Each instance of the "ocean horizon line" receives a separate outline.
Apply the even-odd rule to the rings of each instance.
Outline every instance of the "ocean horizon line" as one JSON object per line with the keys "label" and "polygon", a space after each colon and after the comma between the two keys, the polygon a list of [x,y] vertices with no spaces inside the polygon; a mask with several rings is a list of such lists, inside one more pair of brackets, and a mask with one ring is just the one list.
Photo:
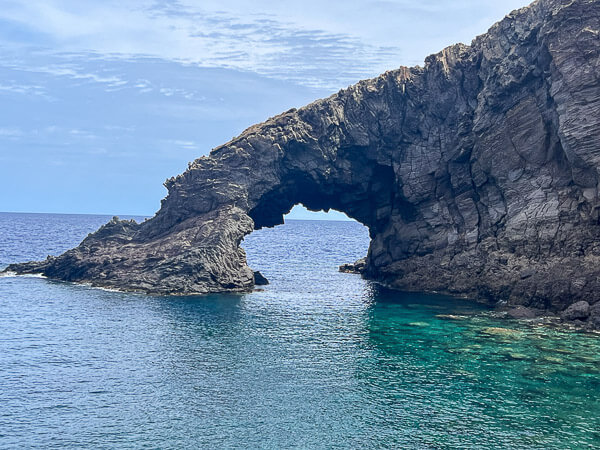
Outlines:
{"label": "ocean horizon line", "polygon": [[[152,218],[154,214],[150,215],[140,214],[125,214],[103,213],[87,213],[65,212],[50,212],[28,211],[0,211],[0,214],[18,214],[41,215],[74,216],[100,216],[126,218]],[[288,218],[284,217],[284,221],[307,221],[330,222],[358,222],[354,219],[348,218],[349,219],[344,219],[314,218]]]}

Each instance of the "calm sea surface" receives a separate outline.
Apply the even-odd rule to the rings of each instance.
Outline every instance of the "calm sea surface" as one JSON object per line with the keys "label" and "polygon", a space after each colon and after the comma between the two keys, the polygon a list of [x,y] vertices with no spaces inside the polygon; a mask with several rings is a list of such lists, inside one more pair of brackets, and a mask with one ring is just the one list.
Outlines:
{"label": "calm sea surface", "polygon": [[[369,242],[365,228],[354,222],[289,221],[286,225],[253,233],[243,243],[250,265],[268,277],[272,283],[254,294],[175,298],[116,293],[34,277],[0,277],[0,448],[307,448],[591,448],[600,446],[600,336],[557,330],[531,324],[499,320],[481,306],[444,297],[390,292],[355,275],[337,273],[337,265],[364,256]],[[71,247],[111,217],[105,216],[1,213],[0,218],[0,265],[55,255]]]}

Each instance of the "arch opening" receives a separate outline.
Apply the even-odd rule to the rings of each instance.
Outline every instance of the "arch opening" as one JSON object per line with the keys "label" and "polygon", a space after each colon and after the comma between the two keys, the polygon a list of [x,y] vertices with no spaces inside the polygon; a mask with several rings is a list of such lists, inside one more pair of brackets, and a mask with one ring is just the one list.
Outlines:
{"label": "arch opening", "polygon": [[270,283],[287,292],[298,291],[310,291],[314,289],[326,289],[327,284],[337,277],[349,276],[339,272],[339,267],[366,257],[370,243],[369,228],[339,210],[333,209],[315,211],[298,202],[283,217],[283,224],[259,229],[246,236],[240,245],[245,251],[248,265],[267,279]]}
{"label": "arch opening", "polygon": [[[301,204],[307,209],[314,212],[334,210],[341,212],[369,228],[371,235],[386,226],[397,198],[397,189],[396,176],[391,165],[374,164],[365,162],[365,164],[347,171],[331,168],[322,173],[314,173],[304,170],[288,170],[280,176],[279,182],[267,192],[261,192],[253,201],[253,206],[247,214],[253,219],[255,230],[283,224],[285,215],[289,213],[295,205]],[[360,176],[355,175],[359,172],[368,172]]]}

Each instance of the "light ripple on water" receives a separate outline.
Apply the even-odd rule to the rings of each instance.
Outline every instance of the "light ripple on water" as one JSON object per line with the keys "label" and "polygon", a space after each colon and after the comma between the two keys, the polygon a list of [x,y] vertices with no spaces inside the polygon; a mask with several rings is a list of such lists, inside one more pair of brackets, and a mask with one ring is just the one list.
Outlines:
{"label": "light ripple on water", "polygon": [[[244,242],[250,264],[272,280],[263,291],[245,295],[169,298],[111,292],[35,278],[1,278],[0,287],[0,447],[29,447],[284,448],[291,447],[526,448],[571,448],[600,445],[600,348],[598,337],[546,327],[532,322],[501,321],[477,304],[435,296],[389,292],[354,275],[337,273],[337,265],[365,255],[368,238],[364,229],[355,223],[291,222],[285,226],[253,233]],[[0,214],[0,264],[58,254],[111,217]],[[2,239],[10,234],[20,239]]]}

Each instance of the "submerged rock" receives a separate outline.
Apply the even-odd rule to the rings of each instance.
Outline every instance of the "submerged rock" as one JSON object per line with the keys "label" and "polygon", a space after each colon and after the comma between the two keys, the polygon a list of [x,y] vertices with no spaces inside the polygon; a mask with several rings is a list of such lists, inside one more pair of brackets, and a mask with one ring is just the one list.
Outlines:
{"label": "submerged rock", "polygon": [[521,337],[522,333],[516,330],[499,327],[488,327],[481,329],[482,333],[489,335],[494,335],[506,337]]}
{"label": "submerged rock", "polygon": [[417,327],[426,327],[430,326],[430,324],[426,322],[412,322],[407,324],[410,326]]}
{"label": "submerged rock", "polygon": [[547,314],[547,311],[535,308],[530,308],[522,306],[517,306],[517,307],[507,310],[507,314],[509,318],[516,319],[532,319],[536,318],[541,317]]}
{"label": "submerged rock", "polygon": [[[165,181],[168,193],[155,217],[140,224],[114,219],[75,248],[58,257],[40,262],[10,265],[7,270],[22,273],[41,273],[53,279],[88,282],[94,285],[154,293],[175,294],[252,290],[255,278],[239,242],[253,230],[283,223],[283,215],[299,202],[314,210],[335,208],[369,227],[371,243],[364,267],[355,270],[394,288],[415,291],[434,291],[558,312],[581,299],[593,304],[600,300],[600,199],[598,194],[600,133],[600,29],[600,9],[596,0],[538,0],[528,7],[513,12],[469,45],[456,44],[428,57],[423,67],[401,67],[357,84],[300,109],[293,109],[246,130],[238,137],[193,162],[183,174]],[[597,314],[588,323],[598,323]]]}
{"label": "submerged rock", "polygon": [[456,321],[460,320],[464,320],[468,319],[468,316],[463,315],[447,314],[439,314],[435,316],[437,318],[451,320],[456,320]]}

